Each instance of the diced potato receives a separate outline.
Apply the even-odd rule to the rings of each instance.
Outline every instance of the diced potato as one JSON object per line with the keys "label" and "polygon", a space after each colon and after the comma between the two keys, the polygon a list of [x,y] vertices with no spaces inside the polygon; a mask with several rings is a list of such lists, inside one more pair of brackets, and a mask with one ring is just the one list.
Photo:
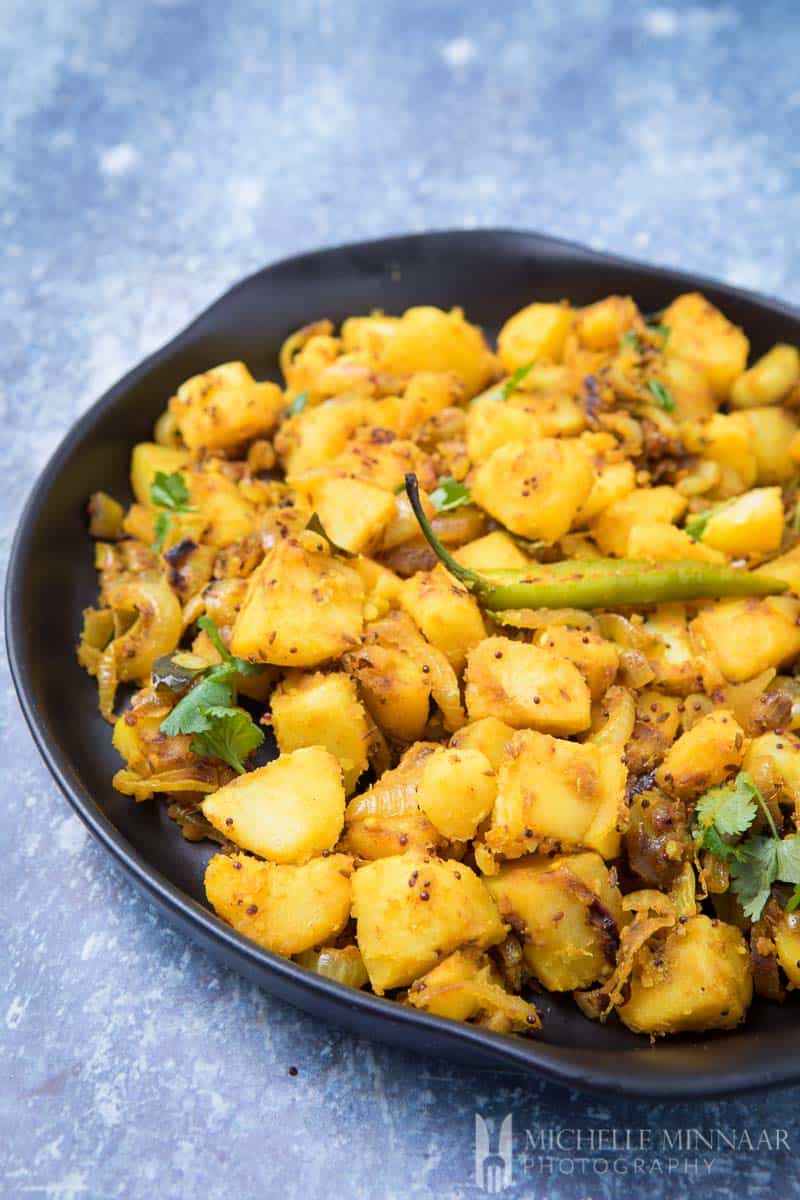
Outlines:
{"label": "diced potato", "polygon": [[510,374],[532,361],[548,360],[554,362],[561,362],[565,340],[571,324],[572,312],[567,304],[532,303],[516,313],[506,321],[498,336],[498,354],[504,370]]}
{"label": "diced potato", "polygon": [[710,788],[721,784],[735,773],[742,764],[747,746],[747,741],[743,730],[729,710],[718,709],[706,715],[678,738],[668,752],[656,774],[656,782],[665,792],[687,799],[695,798]]}
{"label": "diced potato", "polygon": [[513,442],[500,447],[475,470],[471,488],[476,502],[511,531],[527,538],[555,541],[568,531],[577,511],[590,494],[594,481],[594,473],[588,451],[578,439],[564,440],[543,438],[531,443]]}
{"label": "diced potato", "polygon": [[554,842],[565,848],[587,847],[610,859],[618,856],[620,848],[619,826],[624,816],[626,773],[621,746],[574,743],[529,730],[514,734],[498,773],[497,795],[490,828],[485,839],[490,851],[514,858],[545,843]]}
{"label": "diced potato", "polygon": [[701,368],[715,398],[720,401],[726,399],[736,379],[745,371],[750,344],[742,330],[735,326],[700,293],[687,293],[674,300],[662,314],[661,322],[671,330],[665,350],[667,356],[690,360]]}
{"label": "diced potato", "polygon": [[387,736],[401,742],[413,742],[422,736],[429,717],[431,685],[429,676],[418,662],[401,648],[370,643],[361,647],[353,656],[346,659],[346,664],[357,680],[365,704],[377,725]]}
{"label": "diced potato", "polygon": [[635,526],[643,524],[651,525],[659,523],[670,524],[680,519],[686,510],[687,500],[671,486],[664,485],[652,488],[639,488],[613,501],[602,509],[601,514],[591,523],[591,531],[602,553],[623,557],[629,556],[628,544],[631,533]]}
{"label": "diced potato", "polygon": [[143,505],[151,505],[150,486],[159,471],[168,475],[178,472],[182,472],[192,458],[186,450],[162,446],[156,443],[143,442],[135,445],[131,457],[131,466],[130,470],[132,491],[137,501]]}
{"label": "diced potato", "polygon": [[351,564],[361,579],[365,593],[364,614],[366,621],[374,621],[384,616],[395,603],[399,596],[403,581],[390,570],[373,559],[358,555]]}
{"label": "diced potato", "polygon": [[479,464],[489,458],[494,451],[507,443],[533,441],[542,435],[542,427],[537,417],[494,396],[489,392],[486,397],[476,399],[466,410],[467,451],[472,463]]}
{"label": "diced potato", "polygon": [[373,355],[379,354],[387,342],[395,335],[400,324],[400,318],[373,311],[368,317],[349,317],[341,325],[341,340],[344,351],[348,353],[365,351]]}
{"label": "diced potato", "polygon": [[365,710],[358,697],[353,679],[345,673],[311,674],[292,672],[274,691],[271,700],[272,725],[281,755],[309,746],[323,746],[336,757],[342,770],[346,793],[350,794],[368,765],[369,724]]}
{"label": "diced potato", "polygon": [[782,407],[764,407],[749,409],[732,415],[731,420],[738,422],[743,427],[756,460],[756,482],[760,484],[780,484],[790,481],[797,473],[797,467],[790,450],[792,438],[798,431],[798,422]]}
{"label": "diced potato", "polygon": [[518,569],[523,571],[530,566],[530,561],[509,535],[501,530],[496,530],[458,548],[454,556],[459,563],[478,572],[488,569]]}
{"label": "diced potato", "polygon": [[596,472],[592,489],[576,515],[575,522],[576,526],[583,527],[591,522],[613,502],[621,499],[634,491],[636,476],[634,464],[628,459],[617,462],[596,464]]}
{"label": "diced potato", "polygon": [[592,700],[599,700],[614,681],[619,664],[619,653],[615,645],[590,630],[577,629],[564,625],[551,625],[536,636],[535,644],[549,650],[574,663],[587,682]]}
{"label": "diced potato", "polygon": [[763,566],[756,569],[755,574],[765,574],[772,578],[780,579],[787,583],[791,592],[795,595],[800,595],[800,545],[797,545],[784,554],[772,559]]}
{"label": "diced potato", "polygon": [[516,728],[530,728],[565,735],[581,732],[589,727],[591,702],[589,688],[578,668],[552,651],[502,637],[489,637],[469,652],[466,671],[466,702],[470,721],[476,721],[483,717],[494,716]]}
{"label": "diced potato", "polygon": [[300,865],[334,846],[344,824],[345,798],[339,763],[330,752],[317,745],[295,750],[238,777],[202,802],[203,813],[210,823],[236,845],[277,863]]}
{"label": "diced potato", "polygon": [[483,639],[486,633],[481,613],[475,598],[439,564],[431,571],[418,572],[404,582],[399,594],[399,603],[430,643],[442,650],[458,674],[463,670],[469,650]]}
{"label": "diced potato", "polygon": [[800,740],[793,734],[784,732],[778,733],[768,733],[753,739],[748,748],[743,764],[744,769],[749,773],[766,799],[775,799],[783,803],[791,803],[794,807],[796,816],[800,816]]}
{"label": "diced potato", "polygon": [[467,840],[473,837],[478,827],[492,810],[497,790],[497,780],[491,762],[480,750],[467,748],[440,748],[425,761],[417,792],[418,803],[437,830],[450,840]]}
{"label": "diced potato", "polygon": [[643,630],[652,640],[645,650],[647,661],[653,672],[653,681],[658,688],[671,693],[685,696],[695,689],[702,665],[697,657],[687,623],[686,606],[681,603],[657,605],[644,622]]}
{"label": "diced potato", "polygon": [[782,541],[784,518],[782,497],[780,487],[759,488],[747,492],[724,505],[709,518],[702,533],[702,542],[735,558],[771,553],[779,548]]}
{"label": "diced potato", "polygon": [[700,455],[703,459],[719,465],[721,482],[716,488],[720,496],[733,496],[754,484],[757,473],[757,464],[751,432],[741,418],[741,414],[729,414],[715,413],[708,422],[693,424],[687,422],[683,428],[683,440],[688,452]]}
{"label": "diced potato", "polygon": [[594,352],[615,350],[624,334],[633,328],[639,319],[638,309],[631,298],[611,295],[593,304],[577,310],[573,323],[573,330],[578,342],[579,346]]}
{"label": "diced potato", "polygon": [[698,914],[669,932],[664,942],[649,943],[639,955],[630,982],[630,998],[618,1011],[622,1022],[637,1033],[660,1034],[733,1028],[743,1020],[752,998],[752,983],[747,946],[739,928]]}
{"label": "diced potato", "polygon": [[681,726],[681,710],[683,706],[679,696],[668,695],[654,688],[647,688],[639,693],[636,703],[636,721],[630,742],[625,749],[628,767],[632,774],[639,775],[651,770],[659,764],[677,736]]}
{"label": "diced potato", "polygon": [[[344,478],[359,479],[393,495],[402,487],[406,473],[413,472],[419,476],[422,486],[432,486],[433,480],[427,455],[411,440],[397,438],[390,431],[376,426],[364,426],[353,434],[345,447],[327,467],[326,472]],[[308,475],[302,477],[291,475],[288,481],[295,486],[307,485],[310,481]]]}
{"label": "diced potato", "polygon": [[417,742],[404,753],[397,767],[385,771],[370,788],[350,801],[345,813],[346,831],[344,841],[349,852],[358,858],[372,860],[413,851],[423,855],[435,853],[446,846],[446,840],[419,808],[417,791],[427,759],[439,749],[435,743]]}
{"label": "diced potato", "polygon": [[271,433],[285,404],[282,389],[272,382],[256,383],[243,362],[229,362],[186,380],[168,405],[184,441],[191,450],[222,451],[234,448],[245,442]]}
{"label": "diced potato", "polygon": [[275,445],[288,477],[299,476],[332,462],[344,449],[349,439],[359,427],[367,423],[370,410],[368,401],[362,397],[349,396],[328,400],[315,407],[309,407],[284,422],[275,438]]}
{"label": "diced potato", "polygon": [[378,860],[360,868],[353,879],[353,914],[357,922],[357,941],[374,990],[381,995],[388,989],[407,985],[435,966],[438,960],[460,947],[485,949],[502,941],[507,931],[483,882],[467,867],[457,862],[427,858],[413,853]]}
{"label": "diced potato", "polygon": [[521,1031],[539,1028],[541,1023],[536,1006],[504,990],[499,974],[485,954],[473,948],[454,952],[413,984],[408,992],[408,1003],[416,1008],[450,1019],[466,1021],[482,1016],[488,1019],[489,1028],[505,1032]]}
{"label": "diced potato", "polygon": [[551,991],[568,991],[585,988],[608,977],[613,968],[623,917],[620,893],[601,857],[593,851],[551,858],[535,854],[502,867],[497,874],[486,878],[486,886],[495,899],[500,913],[523,938],[523,953],[528,966],[544,987]]}
{"label": "diced potato", "polygon": [[217,914],[237,931],[267,949],[284,956],[299,954],[338,936],[350,919],[352,859],[343,853],[317,858],[301,866],[285,865],[262,861],[245,854],[232,855],[215,854],[209,862],[205,876],[206,896]]}
{"label": "diced potato", "polygon": [[725,555],[706,544],[705,537],[701,543],[693,538],[684,530],[666,523],[643,523],[633,526],[629,532],[627,544],[627,555],[632,558],[654,561],[682,561],[725,562]]}
{"label": "diced potato", "polygon": [[701,367],[685,359],[673,357],[666,359],[663,365],[664,380],[675,405],[674,415],[677,420],[682,421],[690,420],[701,421],[711,417],[715,412],[717,402]]}
{"label": "diced potato", "polygon": [[318,515],[324,529],[334,544],[353,553],[367,554],[375,547],[396,511],[396,501],[393,495],[378,487],[358,479],[333,477],[317,473],[295,481],[296,490]]}
{"label": "diced potato", "polygon": [[778,667],[794,658],[800,651],[800,602],[792,596],[777,596],[765,598],[728,599],[716,602],[703,610],[691,624],[691,634],[699,648],[710,654],[725,678],[732,682],[741,682],[751,678],[770,667]]}
{"label": "diced potato", "polygon": [[800,912],[783,912],[779,921],[772,929],[772,935],[777,951],[778,960],[790,983],[796,988],[800,988]]}
{"label": "diced potato", "polygon": [[514,391],[505,403],[508,407],[524,411],[528,416],[536,421],[542,437],[572,437],[581,433],[586,427],[586,419],[584,410],[571,392],[526,390],[529,385],[533,386],[534,377],[533,372],[525,381],[525,390]]}
{"label": "diced potato", "polygon": [[507,746],[515,732],[513,728],[495,717],[487,716],[463,727],[450,740],[451,747],[456,748],[478,750],[488,759],[495,773],[498,769],[507,752]]}
{"label": "diced potato", "polygon": [[800,378],[800,354],[795,346],[779,343],[773,347],[737,379],[731,391],[731,403],[734,408],[748,408],[780,403]]}
{"label": "diced potato", "polygon": [[456,308],[449,312],[430,306],[421,306],[408,309],[394,326],[379,352],[377,364],[379,370],[401,376],[419,371],[450,372],[462,380],[467,398],[476,394],[490,381],[494,367],[494,358],[479,328],[467,322],[461,310]]}
{"label": "diced potato", "polygon": [[227,546],[251,534],[256,529],[256,518],[254,509],[244,498],[234,482],[221,472],[191,470],[184,474],[190,494],[190,504],[195,505],[206,522],[205,539],[218,548]]}
{"label": "diced potato", "polygon": [[336,658],[359,643],[363,626],[363,586],[358,573],[345,563],[325,551],[323,538],[309,544],[318,548],[308,548],[297,538],[278,539],[250,579],[247,593],[235,623],[230,644],[233,653],[251,661],[296,667],[314,667]]}

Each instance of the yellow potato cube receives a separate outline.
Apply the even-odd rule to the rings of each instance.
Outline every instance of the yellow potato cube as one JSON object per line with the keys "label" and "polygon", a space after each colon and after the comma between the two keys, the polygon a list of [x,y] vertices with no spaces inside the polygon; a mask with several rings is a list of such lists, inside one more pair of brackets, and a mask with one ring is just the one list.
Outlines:
{"label": "yellow potato cube", "polygon": [[602,553],[622,557],[630,556],[628,546],[631,533],[636,525],[670,524],[680,519],[687,509],[687,500],[671,486],[665,485],[652,488],[639,488],[613,501],[602,509],[601,513],[591,524],[591,531]]}
{"label": "yellow potato cube", "polygon": [[566,848],[587,847],[610,859],[616,857],[620,850],[619,824],[624,816],[626,773],[621,746],[575,743],[525,729],[515,734],[499,770],[497,796],[486,843],[491,851],[509,857],[517,857],[543,843],[554,842]]}
{"label": "yellow potato cube", "polygon": [[476,571],[500,569],[517,569],[524,572],[531,564],[530,559],[522,552],[511,537],[501,530],[496,530],[466,544],[455,551],[454,556],[459,563]]}
{"label": "yellow potato cube", "polygon": [[345,448],[349,439],[357,429],[368,422],[370,410],[369,401],[362,397],[345,396],[328,400],[314,407],[309,407],[284,422],[275,438],[275,447],[282,461],[287,477],[297,477],[332,462]]}
{"label": "yellow potato cube", "polygon": [[242,539],[254,531],[256,527],[256,517],[254,509],[244,498],[234,482],[220,472],[192,470],[185,473],[185,478],[190,494],[190,503],[195,506],[206,522],[205,539],[218,548],[224,547]]}
{"label": "yellow potato cube", "polygon": [[688,422],[684,425],[683,438],[687,451],[719,465],[723,478],[723,487],[719,494],[726,496],[736,494],[753,485],[757,474],[757,465],[751,430],[741,418],[743,414],[729,414],[715,413],[708,422],[693,424]]}
{"label": "yellow potato cube", "polygon": [[516,313],[506,321],[498,336],[498,354],[504,370],[510,374],[532,361],[548,360],[552,362],[560,362],[563,356],[564,344],[571,324],[572,312],[568,304],[532,303]]}
{"label": "yellow potato cube", "polygon": [[418,803],[437,830],[450,840],[464,840],[473,838],[478,827],[492,810],[497,790],[497,781],[491,762],[480,750],[465,748],[440,748],[425,761],[417,792]]}
{"label": "yellow potato cube", "polygon": [[747,741],[743,730],[729,710],[718,709],[706,715],[678,738],[671,747],[656,774],[656,784],[670,794],[687,799],[695,798],[712,787],[722,784],[738,770],[745,756]]}
{"label": "yellow potato cube", "polygon": [[468,724],[451,737],[450,746],[454,748],[478,750],[488,759],[494,771],[498,770],[501,762],[507,753],[507,747],[515,731],[512,727],[494,717],[488,716]]}
{"label": "yellow potato cube", "polygon": [[297,539],[289,537],[276,542],[250,579],[246,595],[232,632],[230,646],[232,653],[252,661],[292,667],[314,667],[336,658],[359,643],[363,627],[363,585],[356,571],[323,549],[323,539],[316,539],[317,549],[307,549]]}
{"label": "yellow potato cube", "polygon": [[770,733],[754,738],[749,746],[742,766],[751,776],[761,792],[768,799],[776,799],[782,803],[791,803],[794,807],[796,816],[800,816],[800,741],[795,734],[785,732],[779,733]]}
{"label": "yellow potato cube", "polygon": [[732,324],[724,315],[699,293],[687,293],[674,300],[663,313],[661,322],[671,330],[665,350],[666,356],[690,360],[701,368],[715,398],[722,401],[726,398],[739,375],[745,370],[749,351],[749,342],[742,330]]}
{"label": "yellow potato cube", "polygon": [[210,860],[205,875],[205,888],[208,899],[217,914],[238,932],[267,949],[287,957],[326,943],[340,934],[350,919],[352,859],[345,854],[334,854],[324,858],[316,858],[301,866],[284,865],[261,861],[248,855],[215,854]]}
{"label": "yellow potato cube", "polygon": [[426,761],[438,748],[435,743],[417,742],[403,754],[396,768],[385,770],[370,788],[350,800],[345,813],[346,831],[344,841],[348,851],[358,858],[372,860],[413,851],[423,855],[435,853],[446,846],[447,842],[419,807],[417,792]]}
{"label": "yellow potato cube", "polygon": [[413,742],[422,736],[429,717],[431,687],[429,674],[422,671],[422,665],[400,648],[375,644],[365,645],[345,659],[345,664],[357,680],[365,704],[376,724],[389,737],[400,742]]}
{"label": "yellow potato cube", "polygon": [[150,486],[159,471],[168,475],[185,470],[191,460],[190,454],[185,450],[162,446],[156,443],[143,442],[135,445],[132,452],[130,473],[132,490],[137,501],[143,505],[151,505]]}
{"label": "yellow potato cube", "polygon": [[797,468],[790,450],[792,439],[798,431],[798,422],[782,407],[765,407],[751,409],[733,414],[730,419],[741,424],[756,460],[756,482],[760,484],[779,484],[787,482],[796,475]]}
{"label": "yellow potato cube", "polygon": [[747,408],[780,403],[800,379],[800,354],[795,346],[784,344],[777,344],[737,379],[731,391],[731,403],[734,408]]}
{"label": "yellow potato cube", "polygon": [[701,535],[703,543],[735,558],[772,553],[780,547],[783,534],[784,517],[782,496],[780,487],[754,489],[732,500],[713,512],[706,523]]}
{"label": "yellow potato cube", "polygon": [[236,845],[277,863],[300,865],[335,846],[344,823],[345,798],[339,763],[331,753],[319,746],[309,746],[281,756],[264,766],[247,772],[204,799],[201,808],[208,821]]}
{"label": "yellow potato cube", "polygon": [[748,949],[739,928],[698,914],[672,930],[663,942],[649,943],[639,955],[630,982],[630,998],[618,1011],[621,1021],[635,1032],[655,1035],[733,1028],[743,1020],[752,998],[752,983]]}
{"label": "yellow potato cube", "polygon": [[691,634],[700,651],[710,654],[721,672],[729,682],[738,683],[752,678],[770,667],[778,667],[794,658],[800,651],[800,601],[787,595],[765,598],[752,597],[719,601],[705,609],[692,621]]}
{"label": "yellow potato cube", "polygon": [[576,514],[575,525],[582,528],[591,522],[611,504],[633,492],[636,485],[636,473],[634,465],[629,459],[617,462],[595,464],[595,479],[589,495]]}
{"label": "yellow potato cube", "polygon": [[482,1015],[490,1028],[506,1032],[538,1029],[542,1025],[536,1007],[504,989],[499,974],[485,953],[472,949],[455,951],[412,985],[407,998],[410,1005],[449,1019],[466,1021]]}
{"label": "yellow potato cube", "polygon": [[292,671],[273,693],[271,700],[272,725],[281,755],[309,746],[325,747],[338,761],[343,774],[346,792],[350,794],[368,765],[369,724],[365,710],[358,697],[354,683],[350,676],[340,672],[309,675]]}
{"label": "yellow potato cube", "polygon": [[418,572],[404,582],[399,593],[399,604],[409,615],[428,641],[444,653],[457,673],[463,671],[468,651],[485,637],[486,631],[478,604],[474,597],[439,564],[431,571]]}
{"label": "yellow potato cube", "polygon": [[613,683],[619,666],[619,653],[615,645],[591,631],[565,626],[551,625],[535,637],[535,644],[552,651],[573,663],[581,673],[588,684],[592,700],[599,700]]}
{"label": "yellow potato cube", "polygon": [[466,866],[456,861],[442,861],[412,853],[380,859],[360,868],[353,879],[353,914],[357,922],[357,941],[374,990],[381,995],[388,989],[407,985],[435,966],[442,957],[461,947],[484,949],[503,941],[507,931],[483,882]]}
{"label": "yellow potato cube", "polygon": [[576,666],[558,654],[540,647],[502,637],[489,637],[469,652],[466,671],[466,702],[470,721],[476,721],[484,717],[494,716],[516,728],[532,728],[547,732],[568,735],[589,729],[591,701],[588,685]]}
{"label": "yellow potato cube", "polygon": [[495,450],[510,442],[526,442],[538,439],[543,434],[541,424],[537,417],[500,399],[493,398],[490,391],[485,398],[477,398],[466,410],[467,453],[474,464],[482,463],[492,455]]}
{"label": "yellow potato cube", "polygon": [[243,362],[228,362],[189,379],[183,383],[168,405],[184,441],[191,450],[224,451],[271,432],[286,404],[281,388],[272,382],[256,383]]}
{"label": "yellow potato cube", "polygon": [[490,381],[494,367],[494,358],[479,328],[467,322],[461,310],[456,308],[449,312],[430,306],[409,308],[392,328],[377,357],[377,367],[381,371],[402,376],[422,371],[449,372],[457,376],[463,383],[467,399],[476,394]]}
{"label": "yellow potato cube", "polygon": [[550,991],[569,991],[586,988],[607,978],[613,969],[623,918],[620,893],[601,857],[592,851],[553,858],[535,855],[502,866],[497,874],[486,879],[486,886],[496,901],[500,914],[522,935],[524,960],[541,984]]}
{"label": "yellow potato cube", "polygon": [[291,483],[309,506],[317,513],[324,529],[335,545],[356,554],[368,554],[380,540],[383,532],[395,515],[397,506],[394,496],[382,489],[359,479],[334,477],[316,473],[305,478],[293,479]]}
{"label": "yellow potato cube", "polygon": [[628,557],[656,562],[663,561],[684,561],[725,562],[725,555],[708,545],[693,538],[684,530],[665,523],[642,523],[634,526],[629,533],[627,545]]}
{"label": "yellow potato cube", "polygon": [[555,542],[568,531],[578,510],[590,494],[595,478],[590,456],[584,445],[576,439],[564,440],[543,438],[529,443],[511,442],[496,449],[485,463],[476,468],[472,482],[473,498],[492,516],[513,532],[527,538]]}

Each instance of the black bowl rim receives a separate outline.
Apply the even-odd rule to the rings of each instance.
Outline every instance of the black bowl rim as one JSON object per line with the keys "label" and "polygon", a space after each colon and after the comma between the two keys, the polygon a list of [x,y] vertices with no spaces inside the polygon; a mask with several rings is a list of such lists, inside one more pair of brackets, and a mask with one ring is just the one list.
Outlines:
{"label": "black bowl rim", "polygon": [[292,993],[314,995],[334,1022],[357,1011],[404,1035],[386,1039],[413,1049],[413,1032],[429,1033],[444,1053],[458,1059],[460,1049],[473,1048],[472,1062],[482,1053],[496,1068],[534,1069],[542,1076],[562,1085],[612,1094],[679,1100],[756,1090],[800,1080],[800,1054],[771,1055],[769,1063],[728,1067],[722,1072],[675,1070],[659,1074],[658,1049],[645,1045],[622,1055],[614,1051],[600,1052],[587,1064],[573,1048],[496,1034],[414,1010],[370,993],[358,992],[308,971],[295,963],[263,949],[234,930],[164,877],[128,842],[96,804],[65,755],[48,743],[43,732],[44,718],[26,672],[22,624],[21,590],[26,552],[54,481],[63,464],[92,428],[98,416],[114,406],[130,387],[171,353],[234,294],[276,270],[296,268],[350,251],[399,252],[414,245],[439,240],[468,243],[474,239],[501,238],[567,253],[610,268],[632,269],[656,279],[666,275],[691,290],[713,289],[793,319],[800,319],[800,308],[703,276],[589,248],[569,240],[535,232],[502,228],[440,230],[390,236],[330,246],[283,258],[240,279],[158,350],[134,367],[87,409],[70,428],[38,476],[22,509],[8,559],[4,607],[7,652],[14,686],[29,730],[46,766],[74,811],[106,850],[166,916],[228,964],[254,977],[256,973],[270,975],[283,982]]}

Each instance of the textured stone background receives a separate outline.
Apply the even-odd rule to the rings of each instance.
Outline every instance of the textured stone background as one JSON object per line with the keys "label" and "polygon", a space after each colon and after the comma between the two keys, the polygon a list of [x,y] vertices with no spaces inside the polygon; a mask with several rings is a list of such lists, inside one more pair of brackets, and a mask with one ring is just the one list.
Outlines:
{"label": "textured stone background", "polygon": [[[623,4],[600,0],[468,4],[427,0],[190,3],[182,0],[3,0],[0,4],[0,330],[0,405],[5,433],[0,450],[0,533],[5,550],[29,482],[75,417],[105,388],[241,275],[285,254],[337,241],[432,227],[506,225],[544,230],[659,262],[698,269],[798,302],[799,30],[796,2]],[[0,1158],[8,1197],[90,1198],[338,1196],[472,1196],[473,1112],[497,1118],[513,1109],[517,1129],[575,1126],[786,1128],[797,1152],[799,1087],[766,1097],[675,1107],[603,1102],[510,1074],[469,1072],[400,1054],[316,1025],[229,974],[162,924],[70,814],[38,759],[4,675],[1,715],[2,841]],[[588,1197],[680,1195],[687,1176],[634,1177],[633,1155],[620,1156],[626,1175],[559,1161],[555,1176],[518,1172],[512,1195]],[[696,1185],[712,1197],[800,1194],[794,1154],[722,1154]]]}

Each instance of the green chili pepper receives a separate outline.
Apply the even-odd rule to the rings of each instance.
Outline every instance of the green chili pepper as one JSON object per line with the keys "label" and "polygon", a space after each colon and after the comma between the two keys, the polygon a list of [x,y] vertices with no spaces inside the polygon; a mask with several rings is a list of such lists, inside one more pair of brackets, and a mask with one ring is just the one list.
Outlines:
{"label": "green chili pepper", "polygon": [[785,592],[788,586],[784,581],[730,567],[694,561],[668,561],[658,563],[629,559],[607,559],[567,560],[550,564],[534,565],[525,573],[509,569],[487,570],[480,574],[459,564],[448,552],[436,536],[421,505],[416,474],[410,473],[405,476],[406,491],[425,538],[446,569],[468,588],[485,609],[491,612],[524,608],[562,608],[595,609],[720,597],[769,595]]}

